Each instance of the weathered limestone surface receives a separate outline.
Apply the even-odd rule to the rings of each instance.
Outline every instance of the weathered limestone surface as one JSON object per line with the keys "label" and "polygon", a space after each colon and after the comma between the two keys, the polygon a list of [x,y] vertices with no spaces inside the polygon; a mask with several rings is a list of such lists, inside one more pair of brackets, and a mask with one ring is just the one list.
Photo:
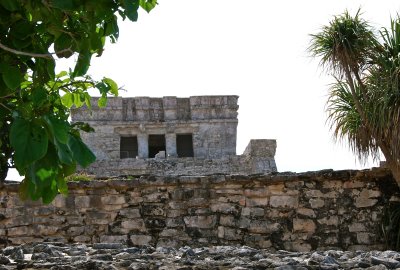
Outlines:
{"label": "weathered limestone surface", "polygon": [[271,250],[282,250],[302,251],[335,249],[354,250],[362,249],[367,250],[383,248],[383,239],[381,235],[379,221],[382,214],[384,201],[398,199],[399,191],[389,172],[383,168],[363,171],[335,171],[329,170],[297,174],[287,173],[247,176],[233,175],[183,176],[146,176],[114,180],[78,182],[69,183],[70,193],[68,197],[58,196],[52,204],[43,206],[38,202],[21,202],[17,196],[17,183],[4,183],[0,190],[0,240],[2,245],[17,245],[31,242],[54,241],[67,243],[72,242],[86,243],[111,242],[136,246],[181,247],[187,245],[193,247],[219,245],[244,245],[256,248],[267,248]]}

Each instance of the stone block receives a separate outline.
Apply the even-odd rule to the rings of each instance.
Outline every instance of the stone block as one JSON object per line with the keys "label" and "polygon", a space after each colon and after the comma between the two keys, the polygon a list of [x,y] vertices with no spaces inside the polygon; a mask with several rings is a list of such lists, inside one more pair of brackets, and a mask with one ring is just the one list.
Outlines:
{"label": "stone block", "polygon": [[125,196],[123,195],[109,195],[104,197],[101,197],[102,204],[124,204],[126,203]]}
{"label": "stone block", "polygon": [[184,217],[184,221],[187,227],[198,228],[205,229],[209,228],[213,228],[216,224],[216,222],[217,220],[215,215],[211,215],[209,216],[186,216]]}
{"label": "stone block", "polygon": [[101,235],[100,238],[100,242],[103,243],[121,243],[126,244],[127,242],[128,237],[125,235]]}
{"label": "stone block", "polygon": [[248,207],[244,207],[241,212],[241,216],[245,216],[258,217],[264,216],[265,212],[263,208],[253,207],[252,208]]}
{"label": "stone block", "polygon": [[319,198],[315,199],[310,199],[309,201],[311,208],[313,208],[314,209],[323,207],[325,204],[324,200]]}
{"label": "stone block", "polygon": [[325,217],[321,219],[318,219],[318,223],[321,224],[331,226],[338,226],[339,224],[339,220],[337,216],[327,216],[329,217]]}
{"label": "stone block", "polygon": [[75,206],[80,209],[81,208],[89,208],[90,206],[90,197],[88,196],[76,196],[75,199]]}
{"label": "stone block", "polygon": [[143,204],[142,207],[142,212],[143,216],[166,216],[166,212],[164,208],[163,209],[164,205],[162,204]]}
{"label": "stone block", "polygon": [[293,231],[296,232],[303,232],[311,234],[315,233],[316,227],[316,226],[313,220],[307,219],[300,219],[297,218],[293,219]]}
{"label": "stone block", "polygon": [[32,227],[28,226],[20,226],[18,227],[13,227],[8,229],[8,235],[9,237],[22,236],[26,236],[33,235],[33,231]]}
{"label": "stone block", "polygon": [[236,225],[236,218],[234,216],[230,215],[221,215],[220,217],[219,224],[224,225],[222,226],[235,227]]}
{"label": "stone block", "polygon": [[135,208],[124,208],[119,211],[119,215],[126,218],[137,218],[141,217],[140,210],[141,209]]}
{"label": "stone block", "polygon": [[315,211],[313,209],[305,208],[298,208],[297,211],[298,214],[301,215],[314,218],[316,217]]}
{"label": "stone block", "polygon": [[145,231],[146,229],[145,222],[141,219],[136,219],[134,220],[126,220],[121,222],[121,228],[128,230]]}
{"label": "stone block", "polygon": [[68,227],[67,234],[69,236],[75,236],[82,235],[84,232],[84,227],[82,226],[76,227],[78,226],[74,226],[69,228]]}
{"label": "stone block", "polygon": [[152,237],[148,235],[131,235],[130,238],[131,241],[134,246],[142,246],[149,245],[152,241]]}
{"label": "stone block", "polygon": [[241,231],[236,229],[226,227],[222,226],[219,226],[218,229],[218,238],[220,238],[228,240],[241,240],[243,237],[243,235]]}
{"label": "stone block", "polygon": [[289,196],[283,195],[285,196],[271,196],[270,199],[270,204],[272,207],[287,208],[298,208],[299,202],[298,196]]}
{"label": "stone block", "polygon": [[302,242],[303,241],[298,241],[294,242],[285,242],[284,244],[285,250],[288,250],[300,252],[307,252],[311,251],[312,248],[310,244]]}
{"label": "stone block", "polygon": [[372,244],[372,238],[373,240],[372,234],[364,232],[360,232],[358,233],[357,234],[357,243],[360,244]]}
{"label": "stone block", "polygon": [[377,199],[371,199],[376,197],[377,193],[376,191],[372,191],[365,189],[363,189],[355,201],[355,206],[358,208],[362,208],[374,206],[378,201]]}
{"label": "stone block", "polygon": [[214,204],[211,204],[210,207],[211,211],[225,214],[229,214],[238,215],[239,213],[239,206],[229,203],[218,203]]}
{"label": "stone block", "polygon": [[365,232],[366,230],[366,228],[364,224],[362,223],[353,223],[349,225],[349,232]]}
{"label": "stone block", "polygon": [[269,198],[267,197],[263,198],[246,198],[246,206],[249,207],[266,206],[267,206],[269,202]]}

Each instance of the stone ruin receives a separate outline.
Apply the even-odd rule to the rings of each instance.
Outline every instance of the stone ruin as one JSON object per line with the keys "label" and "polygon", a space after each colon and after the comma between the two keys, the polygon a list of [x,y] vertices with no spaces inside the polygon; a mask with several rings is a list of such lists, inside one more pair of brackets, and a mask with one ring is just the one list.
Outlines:
{"label": "stone ruin", "polygon": [[90,174],[105,177],[123,175],[207,175],[219,173],[248,175],[269,173],[277,171],[274,158],[276,147],[276,141],[263,139],[251,140],[247,147],[242,155],[236,155],[238,96],[194,96],[187,98],[180,98],[170,96],[161,98],[140,97],[130,98],[109,98],[106,108],[98,108],[96,97],[92,101],[93,106],[91,110],[86,107],[73,109],[71,113],[72,122],[87,122],[95,129],[95,133],[82,133],[82,139],[96,155],[97,161],[84,171]]}

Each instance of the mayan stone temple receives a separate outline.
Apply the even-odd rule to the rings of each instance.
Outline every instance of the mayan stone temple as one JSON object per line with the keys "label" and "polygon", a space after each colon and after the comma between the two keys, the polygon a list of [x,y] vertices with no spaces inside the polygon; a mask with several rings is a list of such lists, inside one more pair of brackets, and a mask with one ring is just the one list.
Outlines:
{"label": "mayan stone temple", "polygon": [[219,173],[240,174],[261,174],[277,171],[274,158],[276,147],[276,141],[263,139],[251,140],[242,155],[236,155],[238,96],[194,96],[187,98],[181,98],[169,96],[160,98],[143,97],[127,98],[108,98],[107,108],[96,107],[97,99],[93,100],[94,107],[90,110],[85,107],[72,110],[72,121],[77,122],[81,121],[89,123],[96,131],[92,133],[83,133],[82,137],[84,141],[96,155],[97,161],[84,171],[99,176],[138,175],[148,174],[155,175],[206,175]]}

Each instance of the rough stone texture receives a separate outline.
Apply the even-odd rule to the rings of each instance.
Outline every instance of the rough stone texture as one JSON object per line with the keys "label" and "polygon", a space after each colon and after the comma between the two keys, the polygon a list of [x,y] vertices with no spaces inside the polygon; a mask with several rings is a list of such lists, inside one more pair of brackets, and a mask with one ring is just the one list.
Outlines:
{"label": "rough stone texture", "polygon": [[[109,98],[106,108],[97,107],[97,98],[92,99],[93,106],[91,112],[85,107],[71,110],[72,122],[84,121],[88,123],[95,129],[95,133],[82,133],[82,139],[96,155],[97,161],[87,169],[82,171],[99,176],[132,175],[150,174],[155,175],[198,175],[222,173],[227,174],[233,173],[244,174],[265,173],[278,171],[274,160],[276,145],[276,140],[251,140],[243,155],[236,155],[236,151],[238,96],[195,96],[187,98],[168,97],[158,98],[143,97],[127,98]],[[178,134],[192,134],[193,157],[182,158],[177,156],[177,138]],[[132,137],[136,137],[138,151],[136,157],[120,159],[120,143],[121,137]],[[149,135],[165,135],[165,153],[159,155],[155,158],[149,158]]]}
{"label": "rough stone texture", "polygon": [[[380,232],[379,220],[382,214],[384,201],[398,200],[399,190],[388,170],[378,169],[359,171],[335,171],[329,170],[296,174],[292,173],[247,176],[235,175],[186,176],[168,177],[145,176],[128,179],[76,182],[69,183],[70,194],[67,198],[59,195],[51,205],[43,205],[39,202],[21,202],[17,194],[18,183],[5,183],[0,188],[0,245],[18,245],[24,243],[49,241],[90,243],[111,242],[137,246],[150,245],[160,247],[181,247],[187,245],[194,247],[217,245],[244,245],[256,248],[283,249],[296,251],[325,250],[332,249],[355,250],[362,249],[367,250],[384,248],[383,238]],[[316,199],[323,203],[315,204]]]}
{"label": "rough stone texture", "polygon": [[0,251],[0,269],[14,270],[19,269],[79,270],[84,269],[109,270],[121,269],[132,270],[151,270],[155,269],[166,270],[207,270],[211,269],[232,270],[274,269],[279,270],[296,270],[319,269],[327,270],[354,269],[382,270],[391,269],[400,269],[400,253],[393,251],[381,251],[360,252],[331,250],[323,251],[305,252],[273,251],[269,248],[263,249],[257,249],[246,246],[216,246],[193,248],[187,246],[178,248],[145,246],[141,247],[129,247],[123,244],[113,243],[99,243],[91,245],[81,244],[65,244],[57,242],[41,243],[26,244],[14,247],[8,247]]}

